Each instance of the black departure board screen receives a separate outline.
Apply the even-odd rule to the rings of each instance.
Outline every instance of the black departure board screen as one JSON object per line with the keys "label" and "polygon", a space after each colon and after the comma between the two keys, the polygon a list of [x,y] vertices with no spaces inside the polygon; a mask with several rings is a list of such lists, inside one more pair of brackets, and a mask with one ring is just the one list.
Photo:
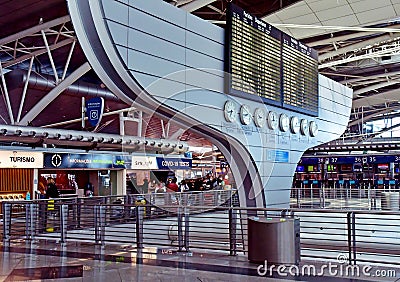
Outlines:
{"label": "black departure board screen", "polygon": [[229,73],[228,88],[230,94],[251,98],[261,97],[264,102],[314,115],[318,115],[318,64],[316,51],[298,41],[267,23],[248,13],[234,4],[230,4],[227,17],[226,71]]}
{"label": "black departure board screen", "polygon": [[313,112],[318,110],[318,61],[313,57],[316,57],[316,51],[296,40],[288,35],[283,33],[282,36],[282,62],[283,84],[283,98],[284,106],[299,108]]}

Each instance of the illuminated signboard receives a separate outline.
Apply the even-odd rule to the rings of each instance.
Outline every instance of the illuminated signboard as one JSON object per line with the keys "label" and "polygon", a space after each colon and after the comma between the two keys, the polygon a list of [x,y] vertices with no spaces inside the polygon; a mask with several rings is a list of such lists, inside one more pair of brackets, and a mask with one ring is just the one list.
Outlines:
{"label": "illuminated signboard", "polygon": [[253,98],[262,99],[265,103],[306,113],[312,115],[318,115],[318,64],[316,51],[267,23],[248,13],[234,4],[230,4],[227,17],[226,58],[226,70],[229,74],[228,93],[252,99]]}

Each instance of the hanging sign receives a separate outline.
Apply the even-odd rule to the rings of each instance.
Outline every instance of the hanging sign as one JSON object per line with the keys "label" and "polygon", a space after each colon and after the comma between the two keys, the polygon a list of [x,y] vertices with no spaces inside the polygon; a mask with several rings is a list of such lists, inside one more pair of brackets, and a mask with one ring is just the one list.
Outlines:
{"label": "hanging sign", "polygon": [[88,118],[89,123],[93,126],[96,127],[100,122],[103,114],[104,106],[104,99],[101,97],[95,97],[86,101],[86,114]]}

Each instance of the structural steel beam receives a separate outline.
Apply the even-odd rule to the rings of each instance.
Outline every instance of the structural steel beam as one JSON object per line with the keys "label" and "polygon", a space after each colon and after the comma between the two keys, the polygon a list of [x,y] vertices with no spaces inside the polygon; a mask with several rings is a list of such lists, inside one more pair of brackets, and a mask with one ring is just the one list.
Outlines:
{"label": "structural steel beam", "polygon": [[69,16],[64,16],[54,20],[41,24],[12,35],[6,37],[2,39],[0,39],[0,46],[23,38],[47,29],[61,24],[70,21],[70,16],[68,15]]}
{"label": "structural steel beam", "polygon": [[24,125],[31,121],[47,106],[63,92],[67,88],[91,69],[90,65],[87,62],[81,66],[77,69],[69,76],[55,87],[32,108],[21,120],[19,124]]}

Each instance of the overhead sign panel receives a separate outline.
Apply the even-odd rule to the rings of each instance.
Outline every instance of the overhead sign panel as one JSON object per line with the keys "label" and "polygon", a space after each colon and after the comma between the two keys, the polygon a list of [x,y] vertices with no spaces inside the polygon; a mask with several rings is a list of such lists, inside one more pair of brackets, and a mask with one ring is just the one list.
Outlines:
{"label": "overhead sign panel", "polygon": [[235,5],[230,3],[227,15],[227,23],[225,59],[225,68],[230,75],[228,89],[229,93],[250,99],[262,100],[266,103],[314,115],[318,115],[318,64],[316,51]]}
{"label": "overhead sign panel", "polygon": [[156,157],[138,156],[133,156],[132,158],[131,169],[158,169]]}
{"label": "overhead sign panel", "polygon": [[113,155],[97,154],[79,154],[57,153],[46,153],[44,157],[44,167],[47,168],[90,168],[94,169],[97,168],[102,169],[109,168],[113,168]]}
{"label": "overhead sign panel", "polygon": [[165,170],[178,170],[182,169],[184,170],[191,169],[192,167],[192,159],[186,158],[165,158],[157,157],[157,161],[158,169]]}
{"label": "overhead sign panel", "polygon": [[96,127],[100,122],[103,114],[104,106],[104,99],[101,97],[95,97],[86,101],[86,114],[88,118],[89,123],[93,126]]}
{"label": "overhead sign panel", "polygon": [[191,169],[192,167],[192,159],[188,158],[184,158],[148,156],[121,156],[102,154],[81,154],[59,153],[44,153],[44,165],[42,156],[42,167],[56,169],[72,168],[93,169],[108,169],[112,168],[142,170],[155,170],[159,169],[164,170]]}
{"label": "overhead sign panel", "polygon": [[37,152],[12,151],[0,151],[0,168],[43,168],[43,153]]}

